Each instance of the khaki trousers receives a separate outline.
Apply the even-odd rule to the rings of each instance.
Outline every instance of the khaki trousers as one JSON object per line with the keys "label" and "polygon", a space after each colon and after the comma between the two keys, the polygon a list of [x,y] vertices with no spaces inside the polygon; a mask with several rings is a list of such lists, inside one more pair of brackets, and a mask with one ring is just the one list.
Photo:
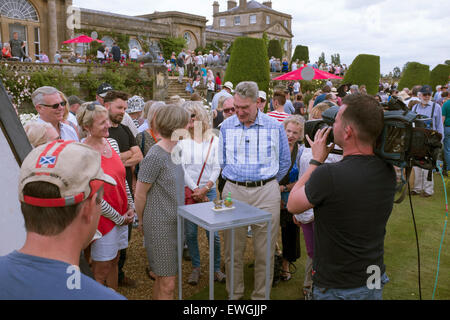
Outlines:
{"label": "khaki trousers", "polygon": [[[281,199],[278,182],[273,180],[261,187],[248,188],[244,186],[240,186],[227,181],[224,187],[223,194],[224,199],[230,191],[232,198],[249,204],[272,214],[271,247],[271,252],[275,253],[275,244],[277,240],[280,227],[280,203]],[[234,250],[234,292],[230,294],[231,269],[230,271],[231,257],[231,230],[224,230],[224,258],[226,274],[226,289],[229,295],[230,299],[241,299],[244,295],[244,254],[246,249],[247,235],[247,226],[235,229]],[[273,268],[274,258],[272,253],[270,268],[270,283],[266,284],[266,277],[267,223],[252,225],[254,257],[255,257],[254,272],[254,290],[251,295],[251,300],[261,300],[265,299],[265,286],[268,285],[271,289],[273,277]]]}

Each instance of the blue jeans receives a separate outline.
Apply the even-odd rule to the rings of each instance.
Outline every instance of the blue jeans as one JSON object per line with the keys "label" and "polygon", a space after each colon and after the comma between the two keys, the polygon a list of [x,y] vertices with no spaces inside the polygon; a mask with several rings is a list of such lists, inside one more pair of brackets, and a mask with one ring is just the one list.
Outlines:
{"label": "blue jeans", "polygon": [[443,168],[449,171],[450,169],[450,127],[445,127],[444,130],[444,155],[447,166],[447,168]]}
{"label": "blue jeans", "polygon": [[389,278],[387,276],[385,272],[381,277],[380,281],[381,285],[380,289],[370,289],[366,286],[356,288],[346,289],[329,289],[318,287],[313,284],[313,300],[382,300],[382,293],[384,285],[389,282]]}
{"label": "blue jeans", "polygon": [[[194,223],[185,219],[185,229],[186,241],[190,255],[192,260],[192,265],[194,269],[200,267],[200,257],[198,245],[198,226]],[[216,272],[220,271],[220,262],[221,258],[220,253],[220,238],[218,232],[214,232],[214,271]],[[207,196],[210,201],[214,200],[217,196],[215,186],[208,192]],[[209,241],[209,232],[205,230],[207,236]]]}

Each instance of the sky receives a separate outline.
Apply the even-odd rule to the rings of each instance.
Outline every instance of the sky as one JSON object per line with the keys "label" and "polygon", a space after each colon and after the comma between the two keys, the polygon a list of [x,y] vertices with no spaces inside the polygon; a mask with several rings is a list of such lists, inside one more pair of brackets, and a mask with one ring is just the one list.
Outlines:
{"label": "sky", "polygon": [[[324,51],[327,63],[331,62],[331,55],[340,53],[341,63],[349,65],[358,54],[371,54],[381,56],[381,74],[389,74],[397,65],[401,70],[407,62],[417,62],[431,66],[430,70],[450,59],[450,35],[447,18],[450,11],[450,0],[301,0],[297,1],[287,0],[272,0],[272,9],[292,15],[293,51],[296,45],[304,45],[309,47],[310,60],[314,63]],[[177,11],[204,16],[208,19],[207,25],[212,24],[213,0],[192,0],[186,1],[172,0],[158,1],[126,0],[73,0],[73,5],[78,7],[127,15],[139,15],[162,11]],[[220,11],[226,11],[227,0],[219,0]]]}

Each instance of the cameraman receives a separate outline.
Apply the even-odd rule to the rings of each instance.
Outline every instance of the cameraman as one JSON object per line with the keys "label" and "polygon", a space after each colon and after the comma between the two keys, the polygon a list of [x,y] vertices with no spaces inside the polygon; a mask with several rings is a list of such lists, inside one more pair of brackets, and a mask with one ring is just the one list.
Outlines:
{"label": "cameraman", "polygon": [[335,143],[343,148],[343,160],[339,162],[323,164],[334,146],[327,147],[325,142],[332,128],[319,130],[314,137],[314,143],[306,136],[311,145],[313,158],[306,172],[294,187],[290,194],[287,207],[289,212],[297,214],[314,207],[315,226],[314,235],[313,280],[313,299],[339,299],[382,300],[382,286],[389,281],[385,271],[385,266],[383,261],[385,228],[393,207],[396,182],[395,172],[392,166],[374,155],[373,147],[383,128],[383,110],[373,97],[357,93],[345,97],[333,125]]}

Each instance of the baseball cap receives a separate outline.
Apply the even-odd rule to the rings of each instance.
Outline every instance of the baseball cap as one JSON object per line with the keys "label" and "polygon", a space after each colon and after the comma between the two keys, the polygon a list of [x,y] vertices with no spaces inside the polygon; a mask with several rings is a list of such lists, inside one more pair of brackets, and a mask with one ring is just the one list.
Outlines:
{"label": "baseball cap", "polygon": [[104,98],[109,91],[114,90],[112,86],[110,84],[106,83],[102,83],[98,88],[97,91],[97,95],[98,95],[103,98]]}
{"label": "baseball cap", "polygon": [[[83,201],[96,192],[105,182],[111,185],[116,185],[115,180],[110,176],[105,174],[101,167],[101,154],[85,144],[80,143],[73,141],[61,140],[57,140],[35,148],[31,151],[25,159],[20,170],[19,191],[19,200],[30,205],[40,207],[63,207],[75,205]],[[23,188],[30,182],[42,182],[47,182],[57,186],[60,192],[61,198],[52,199],[38,198],[23,195]],[[82,170],[76,170],[77,165]]]}
{"label": "baseball cap", "polygon": [[232,93],[233,91],[233,84],[229,81],[228,81],[222,86],[225,87],[226,87],[230,89]]}
{"label": "baseball cap", "polygon": [[259,98],[264,99],[266,101],[267,101],[267,97],[266,92],[262,91],[259,91]]}
{"label": "baseball cap", "polygon": [[128,107],[126,110],[127,113],[132,113],[139,112],[143,111],[145,104],[145,102],[143,98],[139,96],[136,95],[128,99],[127,103]]}
{"label": "baseball cap", "polygon": [[419,92],[422,93],[428,94],[432,94],[432,90],[431,86],[427,85],[426,85],[422,86],[422,87]]}
{"label": "baseball cap", "polygon": [[68,97],[68,101],[69,105],[80,104],[80,105],[84,103],[86,101],[81,100],[78,96],[73,95]]}

